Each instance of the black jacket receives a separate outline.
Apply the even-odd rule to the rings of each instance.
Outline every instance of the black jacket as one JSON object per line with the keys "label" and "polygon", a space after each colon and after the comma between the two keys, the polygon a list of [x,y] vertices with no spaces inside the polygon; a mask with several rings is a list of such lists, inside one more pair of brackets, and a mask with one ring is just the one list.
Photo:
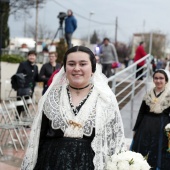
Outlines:
{"label": "black jacket", "polygon": [[18,68],[17,73],[23,73],[25,76],[25,82],[24,87],[31,87],[33,92],[34,90],[34,88],[37,81],[38,83],[38,69],[37,65],[33,64],[27,60],[28,61],[22,62],[21,62]]}
{"label": "black jacket", "polygon": [[44,82],[44,86],[48,84],[47,83],[52,74],[55,70],[60,69],[61,65],[57,63],[55,68],[53,68],[53,66],[49,63],[47,63],[43,65],[40,71],[39,78],[40,81]]}

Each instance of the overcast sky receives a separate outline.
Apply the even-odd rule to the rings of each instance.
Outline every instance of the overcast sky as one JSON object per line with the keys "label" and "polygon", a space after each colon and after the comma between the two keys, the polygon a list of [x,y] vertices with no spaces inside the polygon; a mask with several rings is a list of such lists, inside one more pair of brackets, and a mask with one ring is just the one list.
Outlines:
{"label": "overcast sky", "polygon": [[[91,17],[90,31],[91,33],[95,30],[104,37],[104,33],[109,38],[114,40],[115,36],[115,21],[118,16],[118,32],[117,36],[118,41],[128,42],[132,37],[133,33],[146,32],[155,31],[159,31],[165,34],[170,35],[170,18],[169,20],[170,12],[170,0],[47,0],[47,2],[41,10],[40,8],[39,18],[39,22],[47,26],[55,34],[59,26],[59,21],[57,17],[58,13],[67,11],[67,9],[72,9],[76,18],[78,23],[78,27],[73,36],[73,37],[78,38],[84,37],[88,35],[89,27],[89,17],[91,12],[95,13]],[[16,21],[13,16],[11,16],[9,22],[10,29],[11,33],[11,37],[22,37],[24,34],[23,27],[24,29],[24,18]],[[26,19],[27,25],[35,25],[35,9],[31,11],[31,17]]]}

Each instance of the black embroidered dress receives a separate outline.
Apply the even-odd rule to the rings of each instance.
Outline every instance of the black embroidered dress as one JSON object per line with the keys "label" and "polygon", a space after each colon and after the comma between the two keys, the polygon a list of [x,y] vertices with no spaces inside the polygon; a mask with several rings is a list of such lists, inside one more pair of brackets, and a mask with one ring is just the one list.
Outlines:
{"label": "black embroidered dress", "polygon": [[[94,153],[91,147],[91,143],[95,135],[95,131],[94,128],[91,136],[85,136],[84,134],[83,138],[74,138],[64,137],[64,132],[60,129],[53,129],[51,126],[51,121],[47,118],[45,114],[43,114],[42,121],[40,136],[40,140],[38,154],[37,162],[35,167],[34,170],[94,170],[93,160],[94,156]],[[82,106],[86,101],[90,94],[89,92],[89,95],[82,101],[78,107],[74,108],[73,107],[73,106],[70,101],[70,106],[72,107],[73,111],[76,115]],[[68,90],[67,89],[69,98],[70,100],[70,95]]]}
{"label": "black embroidered dress", "polygon": [[[148,162],[152,168],[152,170],[170,170],[170,154],[168,151],[167,153],[168,145],[168,140],[164,130],[166,125],[170,122],[170,115],[169,117],[170,111],[170,107],[167,108],[162,111],[162,113],[157,114],[153,112],[150,111],[150,109],[149,105],[147,105],[145,99],[142,103],[141,108],[140,108],[136,123],[133,130],[135,131],[135,133],[133,141],[131,146],[131,150],[137,152],[141,153],[144,156],[148,155]],[[159,98],[162,94],[158,94],[160,95],[154,97]]]}

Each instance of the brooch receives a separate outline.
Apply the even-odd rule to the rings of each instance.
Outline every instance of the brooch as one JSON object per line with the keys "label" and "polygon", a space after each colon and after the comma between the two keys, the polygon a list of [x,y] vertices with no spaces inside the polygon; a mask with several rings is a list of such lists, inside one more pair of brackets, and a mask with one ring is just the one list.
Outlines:
{"label": "brooch", "polygon": [[82,128],[82,125],[71,120],[70,119],[69,124],[74,126],[74,128],[79,127],[77,128]]}
{"label": "brooch", "polygon": [[155,103],[157,103],[158,102],[158,98],[154,98],[153,101]]}

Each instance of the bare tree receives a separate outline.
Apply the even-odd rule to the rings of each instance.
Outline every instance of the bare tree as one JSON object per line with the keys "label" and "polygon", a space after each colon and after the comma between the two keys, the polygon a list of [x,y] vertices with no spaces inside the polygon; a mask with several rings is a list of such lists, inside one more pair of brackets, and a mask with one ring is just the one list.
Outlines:
{"label": "bare tree", "polygon": [[[53,38],[54,34],[53,31],[50,30],[47,26],[48,25],[40,24],[39,25],[38,34],[38,38],[42,40],[43,39],[49,39]],[[34,25],[28,25],[27,31],[27,35],[30,37],[34,38],[36,34],[36,29]]]}
{"label": "bare tree", "polygon": [[132,48],[132,43],[130,42],[127,44],[126,44],[122,42],[117,42],[116,50],[118,55],[119,59],[120,62],[124,62],[124,60],[126,57],[130,58],[130,56]]}
{"label": "bare tree", "polygon": [[35,8],[36,10],[36,18],[35,29],[36,31],[35,36],[34,38],[36,43],[35,45],[35,49],[37,49],[38,35],[38,16],[40,5],[45,3],[47,1],[45,0],[10,0],[9,7],[10,5],[10,14],[14,14],[17,19],[19,17],[23,15],[18,14],[19,10],[20,12],[24,12],[24,18],[26,15],[30,15],[30,9]]}
{"label": "bare tree", "polygon": [[10,14],[14,14],[17,15],[18,17],[17,13],[18,15],[18,12],[23,12],[29,15],[30,14],[29,11],[30,9],[35,8],[36,8],[37,1],[39,5],[39,6],[45,3],[47,1],[45,0],[10,0],[10,5],[9,3],[10,9]]}

